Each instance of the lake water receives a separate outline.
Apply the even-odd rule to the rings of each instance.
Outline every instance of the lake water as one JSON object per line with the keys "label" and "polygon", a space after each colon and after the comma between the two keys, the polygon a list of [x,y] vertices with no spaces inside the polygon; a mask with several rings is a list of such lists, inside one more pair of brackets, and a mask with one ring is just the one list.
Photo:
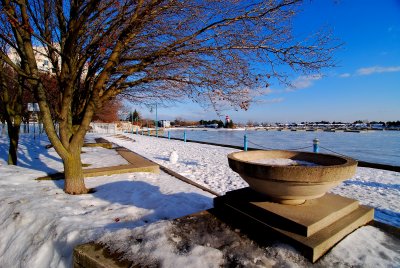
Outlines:
{"label": "lake water", "polygon": [[[261,149],[279,149],[294,150],[302,148],[301,151],[312,151],[313,139],[318,137],[320,146],[320,153],[332,153],[331,151],[363,161],[400,166],[400,131],[371,131],[358,133],[346,132],[329,132],[281,131],[249,130],[246,131],[234,130],[221,130],[207,129],[206,131],[195,129],[186,129],[187,139],[229,145],[243,146],[244,134],[246,133],[248,140],[248,146]],[[172,138],[183,138],[183,134],[184,130],[176,129],[171,129],[170,134]],[[163,134],[167,137],[167,131]]]}

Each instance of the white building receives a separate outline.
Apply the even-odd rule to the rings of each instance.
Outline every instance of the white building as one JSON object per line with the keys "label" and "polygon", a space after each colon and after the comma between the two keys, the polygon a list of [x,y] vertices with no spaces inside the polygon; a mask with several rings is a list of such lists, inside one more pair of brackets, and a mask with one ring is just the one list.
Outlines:
{"label": "white building", "polygon": [[[48,56],[47,50],[45,47],[41,46],[35,46],[33,47],[37,64],[39,70],[43,72],[50,73],[55,73],[55,69]],[[19,64],[20,62],[20,58],[18,54],[14,49],[10,49],[10,51],[8,54],[9,58],[14,62],[12,63]],[[83,77],[85,77],[87,73],[88,66],[86,63],[85,66],[83,70]],[[54,44],[56,45],[53,45],[58,51],[60,48],[59,44]],[[59,57],[59,68],[61,68],[61,60]]]}
{"label": "white building", "polygon": [[168,128],[172,127],[171,126],[170,121],[166,120],[159,120],[158,123],[159,127]]}
{"label": "white building", "polygon": [[[34,47],[33,47],[37,64],[39,70],[43,72],[54,73],[54,68],[51,62],[47,56],[47,52],[44,46],[36,46]],[[14,62],[12,63],[19,64],[20,62],[20,58],[18,54],[14,49],[10,49],[10,51],[8,54],[9,58]]]}

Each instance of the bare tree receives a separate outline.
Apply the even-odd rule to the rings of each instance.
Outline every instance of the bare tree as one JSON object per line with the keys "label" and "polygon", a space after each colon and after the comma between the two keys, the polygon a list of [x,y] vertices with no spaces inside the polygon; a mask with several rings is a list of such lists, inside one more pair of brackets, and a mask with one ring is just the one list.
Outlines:
{"label": "bare tree", "polygon": [[18,75],[10,68],[6,66],[0,62],[0,110],[2,117],[7,124],[9,142],[8,165],[17,165],[17,151],[19,140],[20,127],[22,122],[23,116],[25,110],[23,102],[24,78]]}
{"label": "bare tree", "polygon": [[[294,37],[292,30],[292,18],[297,13],[301,0],[258,0],[253,1],[229,0],[180,1],[150,0],[78,0],[74,1],[52,0],[1,0],[0,37],[10,48],[18,54],[22,64],[16,64],[9,56],[9,50],[0,52],[1,59],[10,66],[31,85],[40,108],[46,133],[57,152],[63,160],[65,172],[65,191],[74,195],[88,192],[84,184],[80,153],[84,137],[94,113],[107,101],[120,94],[137,103],[151,103],[189,97],[201,103],[211,103],[217,110],[223,103],[244,109],[248,108],[254,90],[260,90],[269,84],[271,79],[277,79],[284,83],[289,83],[286,72],[288,68],[303,74],[318,73],[322,68],[333,66],[331,55],[335,47],[328,33],[320,32],[300,41]],[[37,54],[43,54],[49,59],[58,83],[58,96],[60,105],[57,109],[60,129],[59,134],[55,131],[49,106],[48,95],[41,79]]]}
{"label": "bare tree", "polygon": [[[1,62],[0,63],[0,117],[2,122],[7,122],[7,131],[9,139],[9,143],[8,164],[13,165],[17,165],[18,160],[17,156],[17,152],[19,141],[19,136],[21,127],[21,123],[25,122],[25,131],[29,129],[29,119],[31,118],[32,112],[27,109],[28,103],[34,103],[35,99],[29,85],[24,77],[16,73],[13,69]],[[53,120],[57,120],[56,112],[56,108],[59,104],[57,102],[58,87],[56,85],[57,81],[54,77],[46,73],[41,73],[41,79],[48,95],[48,101]]]}

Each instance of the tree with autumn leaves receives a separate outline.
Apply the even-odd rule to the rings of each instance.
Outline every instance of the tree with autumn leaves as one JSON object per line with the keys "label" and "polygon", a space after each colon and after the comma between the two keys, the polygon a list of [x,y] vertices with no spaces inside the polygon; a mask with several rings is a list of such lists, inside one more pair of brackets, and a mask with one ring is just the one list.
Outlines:
{"label": "tree with autumn leaves", "polygon": [[[77,0],[73,1],[55,0],[1,0],[0,23],[0,39],[8,47],[0,51],[1,61],[15,71],[29,86],[37,100],[47,136],[64,163],[65,177],[64,191],[71,194],[81,194],[89,191],[84,184],[80,153],[84,138],[94,114],[108,101],[120,95],[134,103],[148,104],[172,101],[188,97],[200,103],[209,103],[216,109],[229,105],[247,110],[253,97],[261,93],[273,78],[289,85],[287,69],[302,74],[316,74],[323,68],[332,66],[332,51],[336,48],[327,32],[314,33],[305,39],[299,39],[294,36],[292,22],[301,5],[300,0],[260,0],[256,1],[224,0],[181,1],[149,0]],[[53,74],[57,81],[58,106],[55,115],[51,113],[49,97],[35,57],[38,52],[45,54],[53,67]],[[9,50],[17,52],[21,62],[15,63],[9,57]],[[59,124],[59,134],[55,129],[52,116],[57,116]]]}
{"label": "tree with autumn leaves", "polygon": [[102,108],[96,111],[94,115],[92,120],[94,121],[98,121],[108,123],[119,121],[119,112],[122,106],[121,102],[120,101],[116,99],[112,99],[105,103]]}

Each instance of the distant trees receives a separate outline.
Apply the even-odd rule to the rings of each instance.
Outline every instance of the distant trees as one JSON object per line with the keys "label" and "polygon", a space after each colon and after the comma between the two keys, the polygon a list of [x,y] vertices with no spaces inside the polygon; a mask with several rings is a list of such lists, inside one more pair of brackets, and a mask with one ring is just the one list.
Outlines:
{"label": "distant trees", "polygon": [[96,112],[93,116],[93,121],[99,121],[103,122],[108,123],[119,121],[119,118],[118,113],[122,105],[118,99],[114,99],[107,102],[106,102],[104,106]]}
{"label": "distant trees", "polygon": [[225,124],[225,128],[234,128],[235,127],[233,121],[232,120],[228,120],[230,121]]}
{"label": "distant trees", "polygon": [[398,120],[396,121],[390,121],[386,122],[386,127],[400,127],[400,121]]}
{"label": "distant trees", "polygon": [[254,122],[252,120],[248,120],[246,124],[246,126],[251,127],[255,126],[254,125]]}
{"label": "distant trees", "polygon": [[154,128],[155,126],[155,121],[152,119],[146,118],[142,118],[141,120],[140,118],[140,122],[139,124],[144,127],[150,128]]}
{"label": "distant trees", "polygon": [[134,111],[129,113],[128,117],[125,119],[128,121],[133,122],[133,124],[137,125],[139,121],[140,119],[141,121],[141,117],[139,112],[135,109]]}
{"label": "distant trees", "polygon": [[130,118],[134,121],[138,121],[140,119],[140,115],[139,112],[136,111],[136,108],[132,114],[132,118]]}
{"label": "distant trees", "polygon": [[218,126],[218,128],[220,128],[224,127],[224,123],[220,120],[215,119],[213,120],[200,120],[199,123],[201,125],[206,125],[217,124]]}
{"label": "distant trees", "polygon": [[186,120],[181,117],[177,117],[174,121],[171,122],[171,126],[194,126],[198,125],[198,121],[196,121]]}
{"label": "distant trees", "polygon": [[186,125],[186,121],[182,118],[181,117],[177,117],[174,121],[171,122],[171,125],[174,126],[182,126]]}

